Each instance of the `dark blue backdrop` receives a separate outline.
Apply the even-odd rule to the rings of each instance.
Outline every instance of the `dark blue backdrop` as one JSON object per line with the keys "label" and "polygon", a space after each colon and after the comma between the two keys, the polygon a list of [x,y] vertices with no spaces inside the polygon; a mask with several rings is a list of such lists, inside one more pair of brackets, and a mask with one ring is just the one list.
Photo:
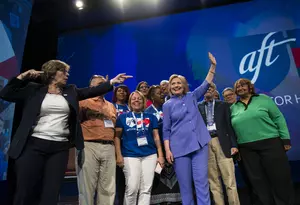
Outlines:
{"label": "dark blue backdrop", "polygon": [[[70,82],[82,86],[87,86],[89,78],[94,74],[99,74],[113,76],[121,72],[126,72],[136,77],[127,82],[132,91],[140,80],[145,80],[152,84],[157,84],[164,79],[168,79],[171,74],[175,73],[185,75],[193,89],[205,78],[208,68],[207,52],[211,51],[216,57],[218,62],[217,75],[215,81],[220,92],[224,87],[231,86],[239,77],[246,77],[254,81],[258,91],[272,96],[286,117],[292,137],[293,149],[288,153],[290,160],[300,160],[300,147],[299,132],[300,122],[297,117],[300,113],[300,85],[299,70],[294,63],[299,60],[300,34],[300,14],[298,10],[300,6],[300,0],[255,0],[250,2],[204,10],[190,12],[126,23],[105,27],[78,31],[62,35],[59,40],[59,50],[58,58],[68,62],[72,66]],[[106,96],[110,99],[111,95]]]}

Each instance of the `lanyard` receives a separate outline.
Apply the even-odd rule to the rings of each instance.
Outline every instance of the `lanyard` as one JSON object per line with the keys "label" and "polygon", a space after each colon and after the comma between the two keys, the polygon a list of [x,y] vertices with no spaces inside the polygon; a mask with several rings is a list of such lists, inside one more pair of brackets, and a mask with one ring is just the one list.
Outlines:
{"label": "lanyard", "polygon": [[[119,106],[116,102],[115,106],[116,104],[116,109],[119,110]],[[127,104],[126,105],[127,109],[130,110]]]}
{"label": "lanyard", "polygon": [[[133,117],[135,121],[136,127],[137,132],[138,130],[138,122],[136,117],[133,111],[132,113]],[[141,128],[143,132],[144,130],[144,126],[143,117],[143,113],[141,113]]]}
{"label": "lanyard", "polygon": [[159,113],[159,112],[156,107],[152,104],[151,105],[156,112],[158,115]]}
{"label": "lanyard", "polygon": [[[215,100],[213,100],[212,105],[212,117],[214,120],[214,110],[215,104]],[[205,105],[205,109],[206,115],[207,117],[207,111],[208,113],[207,109],[207,105]]]}
{"label": "lanyard", "polygon": [[157,117],[158,121],[163,118],[161,116],[161,115],[159,111],[157,109],[152,103],[151,105],[153,109],[154,109],[156,113],[153,114]]}

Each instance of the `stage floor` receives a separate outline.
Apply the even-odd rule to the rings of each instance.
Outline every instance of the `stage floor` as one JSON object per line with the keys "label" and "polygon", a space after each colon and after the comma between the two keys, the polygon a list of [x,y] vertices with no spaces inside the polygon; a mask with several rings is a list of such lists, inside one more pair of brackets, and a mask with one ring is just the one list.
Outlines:
{"label": "stage floor", "polygon": [[[59,205],[78,205],[78,201],[77,196],[61,196],[61,199]],[[239,194],[241,205],[251,205],[249,202],[249,197],[248,192],[246,188],[239,188]],[[300,205],[300,183],[296,183],[298,184],[295,184],[295,204],[293,205]]]}

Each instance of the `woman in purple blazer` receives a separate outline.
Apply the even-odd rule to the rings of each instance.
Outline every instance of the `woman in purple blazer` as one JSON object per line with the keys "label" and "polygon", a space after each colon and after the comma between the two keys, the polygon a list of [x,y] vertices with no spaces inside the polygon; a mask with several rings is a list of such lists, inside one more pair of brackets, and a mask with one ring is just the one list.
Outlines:
{"label": "woman in purple blazer", "polygon": [[163,136],[166,153],[166,157],[169,163],[174,163],[175,171],[178,179],[183,205],[194,205],[193,192],[193,182],[194,182],[197,198],[197,205],[210,205],[210,200],[208,178],[208,150],[207,145],[210,140],[211,139],[206,126],[198,110],[198,100],[204,95],[213,79],[215,73],[216,61],[213,55],[209,52],[209,57],[211,64],[209,71],[204,82],[197,88],[193,92],[189,92],[187,81],[183,76],[177,75],[172,75],[169,80],[169,90],[171,97],[163,106],[163,111],[164,115],[163,122]]}

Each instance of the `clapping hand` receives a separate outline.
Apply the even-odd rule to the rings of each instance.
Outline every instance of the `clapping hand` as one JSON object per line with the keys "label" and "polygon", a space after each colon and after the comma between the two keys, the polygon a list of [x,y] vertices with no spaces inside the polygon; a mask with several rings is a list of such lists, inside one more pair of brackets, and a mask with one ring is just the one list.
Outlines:
{"label": "clapping hand", "polygon": [[130,75],[126,75],[126,73],[122,73],[120,74],[119,74],[114,78],[110,80],[110,82],[112,85],[117,84],[123,83],[126,79],[134,77]]}

